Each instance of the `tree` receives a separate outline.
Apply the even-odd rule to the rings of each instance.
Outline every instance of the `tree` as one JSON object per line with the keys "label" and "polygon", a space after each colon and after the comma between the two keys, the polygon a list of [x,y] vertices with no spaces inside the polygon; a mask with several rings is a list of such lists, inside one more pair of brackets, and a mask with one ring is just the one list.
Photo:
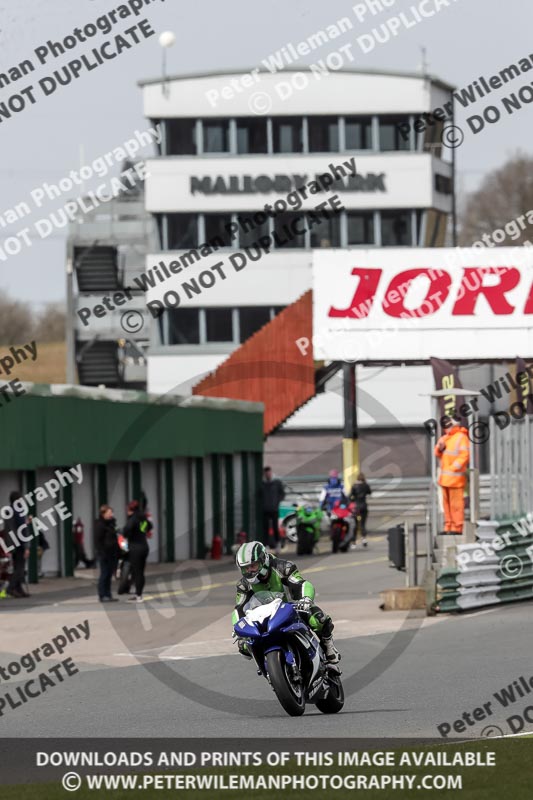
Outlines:
{"label": "tree", "polygon": [[475,242],[480,241],[486,246],[515,246],[533,241],[533,209],[533,158],[517,152],[505,165],[486,176],[478,190],[468,195],[465,201],[464,211],[460,216],[459,245],[470,246]]}
{"label": "tree", "polygon": [[33,338],[40,342],[59,342],[65,340],[65,312],[59,303],[49,303],[41,313],[39,317],[33,334]]}
{"label": "tree", "polygon": [[38,342],[63,342],[65,338],[65,313],[60,303],[50,303],[38,314],[32,314],[31,308],[22,302],[12,299],[4,292],[0,297],[0,345],[19,345],[35,339]]}
{"label": "tree", "polygon": [[32,337],[32,333],[35,322],[29,309],[26,305],[19,301],[10,299],[6,293],[0,294],[0,344],[11,345],[29,341]]}

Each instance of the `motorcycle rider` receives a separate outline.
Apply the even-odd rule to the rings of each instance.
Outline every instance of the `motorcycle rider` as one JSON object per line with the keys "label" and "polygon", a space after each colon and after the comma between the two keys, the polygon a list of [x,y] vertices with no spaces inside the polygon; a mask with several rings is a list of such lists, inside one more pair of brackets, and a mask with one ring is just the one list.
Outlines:
{"label": "motorcycle rider", "polygon": [[[236,554],[236,564],[243,576],[237,585],[236,602],[232,617],[233,626],[244,616],[244,606],[256,592],[267,591],[283,593],[288,600],[297,602],[297,609],[307,615],[310,628],[318,635],[329,664],[337,664],[340,660],[340,655],[334,644],[332,634],[334,626],[330,616],[314,603],[315,593],[314,586],[303,578],[295,563],[279,558],[268,552],[263,544],[256,540],[242,545]],[[239,651],[247,658],[251,657],[244,641],[237,639]]]}
{"label": "motorcycle rider", "polygon": [[367,496],[371,495],[371,489],[367,482],[364,474],[359,472],[356,480],[352,486],[348,500],[355,502],[354,525],[354,535],[352,547],[355,550],[357,535],[357,519],[359,516],[361,523],[362,545],[367,547],[366,520],[368,515]]}
{"label": "motorcycle rider", "polygon": [[339,477],[339,471],[334,469],[329,472],[329,477],[320,494],[319,498],[320,506],[329,513],[337,500],[345,501],[346,499],[343,482]]}

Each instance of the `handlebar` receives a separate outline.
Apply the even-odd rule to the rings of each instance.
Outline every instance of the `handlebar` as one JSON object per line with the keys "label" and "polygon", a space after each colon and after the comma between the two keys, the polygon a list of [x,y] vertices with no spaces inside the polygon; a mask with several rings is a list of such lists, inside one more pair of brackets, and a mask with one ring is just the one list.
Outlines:
{"label": "handlebar", "polygon": [[286,601],[290,604],[300,613],[312,615],[312,613],[311,609],[307,610],[302,609],[298,608],[299,602],[301,601]]}

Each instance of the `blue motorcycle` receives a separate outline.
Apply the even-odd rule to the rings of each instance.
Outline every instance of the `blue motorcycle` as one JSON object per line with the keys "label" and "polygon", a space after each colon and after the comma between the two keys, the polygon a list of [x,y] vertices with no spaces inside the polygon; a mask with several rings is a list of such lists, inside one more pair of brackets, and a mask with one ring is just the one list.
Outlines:
{"label": "blue motorcycle", "polygon": [[282,594],[265,591],[255,593],[243,609],[245,616],[234,625],[235,635],[245,641],[248,651],[256,662],[259,675],[263,675],[269,682],[284,710],[293,717],[304,714],[306,702],[313,703],[323,714],[338,713],[344,706],[344,693],[338,666],[328,663],[317,636],[302,619],[303,613],[298,611],[295,603],[289,602]]}

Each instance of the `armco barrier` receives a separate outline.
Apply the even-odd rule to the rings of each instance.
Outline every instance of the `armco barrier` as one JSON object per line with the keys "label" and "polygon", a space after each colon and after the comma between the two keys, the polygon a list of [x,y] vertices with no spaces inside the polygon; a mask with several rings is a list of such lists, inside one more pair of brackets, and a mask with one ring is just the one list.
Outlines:
{"label": "armco barrier", "polygon": [[460,611],[521,600],[533,599],[533,516],[511,520],[493,521],[480,521],[476,531],[478,542],[457,545],[455,556],[455,565],[442,567],[438,573],[435,611],[443,613]]}

